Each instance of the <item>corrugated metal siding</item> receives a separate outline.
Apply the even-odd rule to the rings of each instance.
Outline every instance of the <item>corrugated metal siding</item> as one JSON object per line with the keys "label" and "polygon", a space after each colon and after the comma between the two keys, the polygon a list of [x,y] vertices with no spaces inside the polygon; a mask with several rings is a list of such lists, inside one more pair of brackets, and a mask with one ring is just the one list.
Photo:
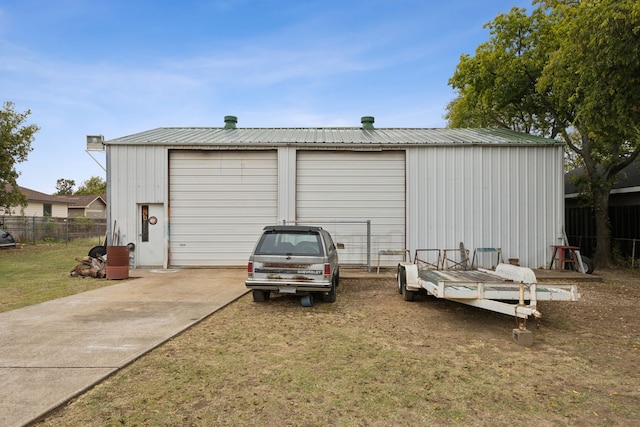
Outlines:
{"label": "corrugated metal siding", "polygon": [[277,223],[277,151],[206,151],[185,150],[170,152],[170,266],[213,266],[240,265],[246,262],[264,226]]}
{"label": "corrugated metal siding", "polygon": [[552,140],[502,129],[433,129],[419,128],[413,129],[383,128],[372,130],[364,130],[360,128],[242,128],[234,129],[212,128],[159,128],[107,141],[107,145],[129,144],[140,145],[206,145],[219,144],[223,145],[296,144],[330,145],[337,144],[363,145],[422,144],[540,144],[549,145],[558,143]]}
{"label": "corrugated metal siding", "polygon": [[424,248],[457,248],[462,241],[472,254],[475,247],[501,247],[505,261],[509,258],[519,258],[522,265],[535,268],[544,266],[549,261],[551,244],[559,244],[558,239],[562,232],[563,203],[561,190],[562,182],[562,151],[539,147],[519,148],[477,146],[473,147],[434,147],[408,150],[408,220],[409,226],[408,237],[411,249]]}
{"label": "corrugated metal siding", "polygon": [[[372,244],[371,253],[372,259],[376,259],[379,249],[403,249],[405,245],[405,202],[405,155],[403,151],[366,152],[350,151],[298,151],[297,162],[297,220],[302,221],[324,220],[329,221],[371,220]],[[339,250],[341,264],[363,264],[367,262],[366,224],[320,224],[328,229],[336,242],[345,244],[345,250]],[[387,256],[383,262],[388,263]]]}
{"label": "corrugated metal siding", "polygon": [[281,223],[288,220],[292,220],[296,218],[296,160],[297,150],[293,147],[278,147],[278,222]]}
{"label": "corrugated metal siding", "polygon": [[167,152],[164,147],[152,146],[126,146],[122,147],[107,147],[107,169],[108,199],[110,204],[107,217],[111,234],[117,233],[120,240],[119,244],[136,243],[138,236],[137,207],[139,203],[164,203],[168,189],[167,182]]}
{"label": "corrugated metal siding", "polygon": [[[301,191],[292,182],[308,178],[296,174],[296,157],[303,152],[330,153],[348,158],[360,154],[399,153],[406,149],[406,198],[392,199],[392,205],[406,207],[406,239],[408,248],[456,247],[461,240],[467,247],[502,246],[505,258],[518,257],[523,265],[534,267],[545,266],[550,256],[550,245],[559,242],[564,218],[562,160],[562,146],[552,141],[501,131],[438,129],[409,129],[365,131],[358,129],[239,129],[230,131],[208,128],[169,129],[163,128],[118,139],[116,143],[107,143],[110,223],[119,234],[122,244],[137,241],[137,205],[143,203],[163,203],[167,215],[165,223],[169,224],[169,194],[169,151],[177,148],[207,156],[221,153],[263,150],[273,154],[276,172],[272,179],[277,183],[269,196],[275,203],[260,225],[316,215],[304,212],[313,203],[307,197],[326,203],[323,195],[314,193],[312,189]],[[322,214],[326,218],[368,218],[372,210],[383,212],[390,207],[374,205],[381,200],[374,195],[366,200],[351,196],[347,202],[356,201],[358,205],[370,205],[365,214],[356,206],[337,215],[330,210]],[[378,249],[394,249],[404,246],[404,242],[395,238],[377,243],[371,254],[374,261]],[[345,173],[338,177],[328,174],[337,191],[354,180]],[[215,139],[218,132],[237,133],[237,144],[230,139]],[[237,220],[241,221],[251,212],[251,208],[238,212]],[[203,252],[195,251],[193,262],[200,265]],[[234,265],[241,264],[246,257],[238,253]],[[174,131],[182,139],[169,143]],[[332,160],[326,156],[324,167],[332,167]],[[286,141],[303,141],[307,146],[290,144]],[[364,178],[375,184],[376,175]],[[245,245],[251,249],[255,235]],[[176,195],[182,191],[174,188],[171,194]]]}

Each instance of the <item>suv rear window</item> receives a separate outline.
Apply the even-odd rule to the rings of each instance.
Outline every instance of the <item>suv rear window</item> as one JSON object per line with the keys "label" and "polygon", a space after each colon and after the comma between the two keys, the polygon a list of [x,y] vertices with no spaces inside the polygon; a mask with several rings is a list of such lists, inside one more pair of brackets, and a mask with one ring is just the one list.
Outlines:
{"label": "suv rear window", "polygon": [[308,256],[324,256],[320,235],[317,233],[306,231],[302,232],[288,231],[267,231],[262,236],[256,248],[255,255],[285,255]]}

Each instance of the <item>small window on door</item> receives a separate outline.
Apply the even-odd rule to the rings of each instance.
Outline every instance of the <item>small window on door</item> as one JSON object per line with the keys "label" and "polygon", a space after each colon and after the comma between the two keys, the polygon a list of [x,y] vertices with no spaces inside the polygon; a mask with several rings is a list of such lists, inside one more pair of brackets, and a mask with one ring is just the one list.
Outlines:
{"label": "small window on door", "polygon": [[149,205],[141,205],[141,242],[149,242]]}

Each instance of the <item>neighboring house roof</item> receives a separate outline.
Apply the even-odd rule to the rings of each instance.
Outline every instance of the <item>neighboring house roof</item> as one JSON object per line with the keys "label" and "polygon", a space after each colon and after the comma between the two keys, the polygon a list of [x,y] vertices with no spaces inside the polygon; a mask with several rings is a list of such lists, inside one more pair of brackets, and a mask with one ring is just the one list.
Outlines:
{"label": "neighboring house roof", "polygon": [[[69,201],[57,195],[50,195],[33,190],[24,187],[18,186],[21,193],[25,195],[25,196],[29,202],[50,203],[65,204],[69,205]],[[7,183],[6,187],[9,192],[13,187]]]}
{"label": "neighboring house roof", "polygon": [[66,196],[56,196],[59,197],[64,197],[69,203],[69,208],[86,208],[97,200],[101,200],[106,206],[106,197],[99,195],[68,195]]}
{"label": "neighboring house roof", "polygon": [[[640,159],[637,159],[625,168],[619,173],[616,181],[612,187],[612,193],[636,192],[640,192]],[[584,168],[577,168],[571,171],[570,171],[565,174],[565,197],[576,197],[579,193],[576,183],[577,179],[584,173]]]}
{"label": "neighboring house roof", "polygon": [[217,145],[283,145],[294,144],[317,145],[347,144],[356,145],[418,145],[431,144],[435,145],[446,144],[490,144],[501,145],[524,144],[563,145],[558,141],[504,129],[386,128],[365,129],[358,127],[298,128],[238,128],[228,129],[217,127],[163,127],[105,141],[104,145],[200,145],[204,144]]}
{"label": "neighboring house roof", "polygon": [[[106,205],[106,195],[50,195],[20,186],[18,186],[21,193],[24,194],[28,201],[29,202],[49,203],[66,204],[70,208],[85,208],[89,206],[97,200],[101,200]],[[11,185],[7,184],[6,187],[9,192],[13,188]]]}

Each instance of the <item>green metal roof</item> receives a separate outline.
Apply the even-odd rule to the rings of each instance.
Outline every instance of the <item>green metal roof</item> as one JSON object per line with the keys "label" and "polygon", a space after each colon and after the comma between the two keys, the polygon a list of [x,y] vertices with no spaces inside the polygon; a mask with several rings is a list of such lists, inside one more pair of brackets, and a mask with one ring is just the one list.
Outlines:
{"label": "green metal roof", "polygon": [[309,145],[421,145],[425,144],[442,145],[459,144],[463,145],[474,144],[504,145],[519,144],[552,145],[561,143],[554,140],[503,129],[423,128],[386,128],[364,129],[360,127],[288,128],[243,128],[227,129],[219,127],[163,127],[105,141],[105,145],[296,145],[300,144]]}

